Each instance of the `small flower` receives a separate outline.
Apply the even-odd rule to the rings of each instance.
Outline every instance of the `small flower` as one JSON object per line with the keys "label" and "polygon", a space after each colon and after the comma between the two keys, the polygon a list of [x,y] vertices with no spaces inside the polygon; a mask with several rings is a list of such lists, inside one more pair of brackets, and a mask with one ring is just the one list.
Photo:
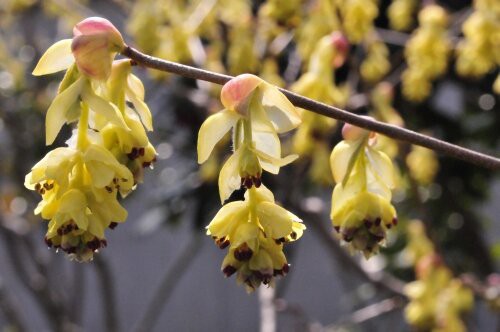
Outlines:
{"label": "small flower", "polygon": [[261,283],[268,284],[272,283],[274,277],[288,273],[288,265],[282,251],[283,244],[297,239],[301,237],[305,228],[298,217],[281,207],[275,204],[273,195],[265,186],[261,186],[257,189],[252,187],[245,195],[245,201],[238,201],[229,203],[223,206],[207,227],[207,235],[211,235],[220,248],[229,247],[229,251],[222,265],[222,271],[227,277],[238,271],[238,282],[246,284],[247,290],[251,291],[258,287]]}
{"label": "small flower", "polygon": [[39,61],[32,74],[36,76],[50,74],[67,69],[75,62],[80,72],[90,78],[99,80],[103,80],[107,78],[111,71],[111,65],[116,53],[122,50],[125,45],[122,37],[118,30],[107,19],[96,17],[92,17],[84,20],[77,24],[73,29],[74,39],[65,39],[57,42],[50,47],[44,54]]}
{"label": "small flower", "polygon": [[351,248],[362,251],[367,258],[378,251],[379,245],[384,242],[387,230],[398,224],[395,208],[391,205],[391,190],[394,186],[394,172],[391,160],[383,153],[374,148],[375,137],[368,131],[348,125],[343,128],[344,140],[337,145],[332,152],[330,162],[333,177],[337,184],[334,189],[332,199],[331,219],[334,227],[341,237]]}
{"label": "small flower", "polygon": [[104,230],[112,224],[125,221],[128,212],[117,202],[117,195],[119,191],[123,197],[131,191],[134,184],[132,175],[126,167],[118,163],[110,152],[99,145],[90,144],[82,151],[69,147],[56,149],[48,153],[32,170],[26,177],[25,186],[30,189],[35,190],[42,196],[42,200],[36,208],[35,213],[50,221],[46,237],[47,244],[63,251],[80,261],[86,261],[92,258],[93,252],[106,245]]}
{"label": "small flower", "polygon": [[281,158],[281,146],[278,134],[295,128],[300,122],[300,118],[294,107],[277,88],[252,75],[244,74],[233,79],[224,85],[221,94],[221,99],[226,109],[207,118],[200,128],[198,139],[198,162],[202,163],[206,161],[216,145],[230,130],[234,128],[233,142],[235,152],[224,165],[219,178],[219,189],[222,203],[230,195],[233,190],[237,189],[243,184],[249,188],[253,185],[259,186],[262,169],[274,174],[278,173],[280,168],[296,159],[296,155]]}
{"label": "small flower", "polygon": [[[247,119],[251,115],[252,130],[260,132],[273,142],[260,141],[256,138],[258,150],[261,145],[271,144],[275,146],[277,141],[279,147],[279,140],[276,134],[286,132],[298,126],[301,122],[299,113],[286,97],[275,87],[253,75],[245,74],[236,77],[225,84],[221,92],[221,100],[225,109],[207,118],[200,128],[198,139],[198,160],[200,164],[207,160],[215,146],[227,132],[234,128],[240,119]],[[254,94],[256,100],[251,104]]]}

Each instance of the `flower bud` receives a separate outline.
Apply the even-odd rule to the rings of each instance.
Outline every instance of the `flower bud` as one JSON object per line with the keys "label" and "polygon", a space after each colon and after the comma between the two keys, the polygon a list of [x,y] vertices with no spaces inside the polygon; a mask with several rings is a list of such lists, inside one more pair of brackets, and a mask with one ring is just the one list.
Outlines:
{"label": "flower bud", "polygon": [[263,81],[263,80],[258,77],[254,75],[248,74],[242,74],[232,79],[225,84],[222,89],[221,94],[221,100],[223,105],[228,109],[240,111],[242,105],[248,103],[248,98],[251,94]]}
{"label": "flower bud", "polygon": [[[369,137],[371,141],[371,143],[375,143],[373,141],[376,136],[376,134],[367,130],[353,125],[348,123],[345,123],[342,129],[342,136],[345,140],[350,141],[352,141],[357,140],[369,135]],[[373,118],[368,116],[363,116],[364,118],[373,120]]]}
{"label": "flower bud", "polygon": [[334,31],[330,36],[332,45],[335,51],[335,55],[333,60],[333,64],[335,68],[341,67],[344,63],[350,47],[349,43],[346,37],[340,31]]}
{"label": "flower bud", "polygon": [[125,44],[120,33],[111,22],[103,18],[96,17],[92,17],[84,20],[77,24],[73,30],[74,37],[71,46],[72,52],[79,70],[84,74],[92,78],[100,80],[105,80],[110,75],[112,62],[115,54],[123,49]]}

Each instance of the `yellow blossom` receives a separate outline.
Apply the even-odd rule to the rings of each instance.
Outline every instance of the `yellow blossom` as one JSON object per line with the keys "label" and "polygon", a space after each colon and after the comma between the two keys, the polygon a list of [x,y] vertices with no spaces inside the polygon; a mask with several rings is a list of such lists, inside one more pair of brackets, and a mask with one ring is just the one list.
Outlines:
{"label": "yellow blossom", "polygon": [[245,195],[245,200],[233,202],[224,205],[207,227],[207,234],[212,236],[217,244],[221,249],[229,247],[229,251],[221,267],[223,272],[227,277],[238,271],[238,280],[246,284],[248,290],[250,291],[258,287],[261,283],[268,284],[272,282],[274,276],[287,274],[288,270],[288,265],[282,251],[283,243],[294,241],[301,237],[305,228],[298,217],[281,207],[275,204],[273,195],[264,185],[257,188],[251,188]]}

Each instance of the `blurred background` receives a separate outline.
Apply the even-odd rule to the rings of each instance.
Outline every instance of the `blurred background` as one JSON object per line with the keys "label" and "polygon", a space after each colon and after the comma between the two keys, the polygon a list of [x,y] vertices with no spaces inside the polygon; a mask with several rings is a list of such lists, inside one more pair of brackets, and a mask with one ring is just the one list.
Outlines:
{"label": "blurred background", "polygon": [[[24,187],[24,176],[52,148],[63,145],[72,130],[67,125],[53,147],[44,146],[44,118],[63,74],[35,78],[30,74],[42,53],[57,40],[71,38],[73,25],[87,16],[105,16],[117,26],[128,44],[152,55],[233,75],[248,72],[316,99],[498,157],[500,149],[500,121],[498,65],[500,9],[497,1],[327,0],[252,1],[240,0],[169,0],[144,1],[1,0],[0,7],[0,325],[4,331],[258,331],[382,331],[431,330],[430,326],[416,327],[404,312],[409,300],[404,286],[417,279],[410,241],[419,237],[429,243],[453,276],[474,293],[474,302],[462,318],[467,331],[499,331],[500,207],[500,181],[498,173],[382,137],[378,141],[398,166],[398,185],[393,201],[401,224],[390,232],[387,247],[369,260],[346,251],[332,232],[329,216],[333,184],[328,163],[328,153],[341,140],[339,123],[307,119],[308,132],[293,132],[283,137],[286,152],[301,152],[300,160],[282,169],[279,176],[264,176],[264,183],[272,189],[279,203],[302,218],[308,229],[301,240],[286,248],[291,272],[272,289],[264,288],[250,295],[231,278],[226,279],[219,270],[224,254],[203,231],[220,207],[217,185],[218,170],[230,152],[229,140],[217,148],[216,155],[201,167],[196,162],[196,139],[199,126],[208,115],[223,108],[218,101],[219,86],[136,67],[133,72],[144,80],[148,105],[153,113],[155,130],[149,137],[159,154],[153,170],[146,170],[144,183],[122,203],[130,213],[126,223],[107,233],[108,246],[89,263],[72,262],[43,243],[47,223],[33,213],[38,197]],[[337,30],[349,39],[349,53],[343,61],[327,61],[319,40]],[[295,83],[314,66],[314,61],[326,61],[328,76],[316,86],[303,90]],[[448,13],[445,22],[433,22],[430,15],[417,15],[425,6],[439,5]],[[411,228],[423,224],[426,231],[416,237]],[[326,85],[331,90],[327,96],[314,92]],[[241,200],[242,191],[232,197]]]}

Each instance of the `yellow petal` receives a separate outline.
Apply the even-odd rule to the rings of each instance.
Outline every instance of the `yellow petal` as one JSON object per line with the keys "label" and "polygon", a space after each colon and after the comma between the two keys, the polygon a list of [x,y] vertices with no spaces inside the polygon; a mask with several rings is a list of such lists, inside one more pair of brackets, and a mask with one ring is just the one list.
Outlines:
{"label": "yellow petal", "polygon": [[73,211],[80,210],[84,209],[87,205],[87,201],[85,196],[80,190],[74,189],[69,189],[61,198],[59,209],[59,213],[70,213]]}
{"label": "yellow petal", "polygon": [[67,120],[66,114],[75,103],[78,102],[78,98],[83,88],[84,79],[80,78],[61,93],[56,96],[49,108],[46,115],[46,145],[52,144],[57,136],[61,128]]}
{"label": "yellow petal", "polygon": [[262,225],[267,236],[269,236],[274,239],[279,239],[288,236],[292,231],[292,221],[300,221],[300,219],[285,209],[273,203],[269,202],[260,202],[257,207],[257,212],[259,219],[260,224]]}
{"label": "yellow petal", "polygon": [[225,163],[222,168],[220,172],[218,182],[220,198],[222,204],[230,196],[233,191],[240,188],[241,184],[241,179],[239,173],[239,162],[241,154],[243,150],[240,148],[233,153]]}
{"label": "yellow petal", "polygon": [[[207,227],[207,234],[213,236],[220,238],[232,234],[236,226],[238,226],[239,222],[246,222],[243,217],[248,213],[247,202],[237,201],[226,204],[222,207]],[[248,216],[245,218],[248,219]]]}
{"label": "yellow petal", "polygon": [[286,156],[285,158],[276,158],[261,151],[257,150],[255,152],[257,153],[262,168],[267,171],[273,174],[278,174],[280,168],[291,163],[297,159],[298,155],[295,154]]}
{"label": "yellow petal", "polygon": [[371,147],[368,147],[366,151],[366,155],[369,161],[369,166],[377,178],[390,188],[394,188],[395,185],[393,165],[391,160],[386,154]]}
{"label": "yellow petal", "polygon": [[38,76],[54,73],[59,71],[64,70],[71,66],[75,61],[71,51],[71,39],[65,39],[55,43],[43,54],[32,73],[33,75]]}
{"label": "yellow petal", "polygon": [[226,109],[210,116],[205,120],[200,128],[198,135],[197,149],[198,153],[198,163],[203,163],[208,159],[214,147],[222,138],[236,123],[240,117],[236,112]]}
{"label": "yellow petal", "polygon": [[261,86],[263,90],[263,98],[262,103],[270,120],[278,133],[283,133],[291,130],[297,127],[301,122],[300,114],[291,102],[275,87],[269,84],[262,84]]}
{"label": "yellow petal", "polygon": [[128,88],[135,93],[135,94],[140,100],[144,100],[145,94],[145,90],[144,86],[142,82],[138,77],[133,74],[129,74],[127,80]]}
{"label": "yellow petal", "polygon": [[144,126],[148,131],[152,131],[153,129],[152,120],[152,116],[150,111],[146,103],[137,96],[135,92],[128,88],[127,89],[127,95],[130,100],[134,106],[135,110],[139,116]]}
{"label": "yellow petal", "polygon": [[330,156],[330,164],[332,172],[333,177],[336,183],[342,183],[347,174],[348,168],[352,163],[351,159],[352,159],[359,146],[359,141],[342,141],[336,145],[332,152]]}
{"label": "yellow petal", "polygon": [[111,123],[123,128],[129,130],[125,122],[121,113],[115,105],[107,101],[95,93],[88,83],[83,89],[82,94],[82,98],[89,106],[92,111],[103,116]]}

